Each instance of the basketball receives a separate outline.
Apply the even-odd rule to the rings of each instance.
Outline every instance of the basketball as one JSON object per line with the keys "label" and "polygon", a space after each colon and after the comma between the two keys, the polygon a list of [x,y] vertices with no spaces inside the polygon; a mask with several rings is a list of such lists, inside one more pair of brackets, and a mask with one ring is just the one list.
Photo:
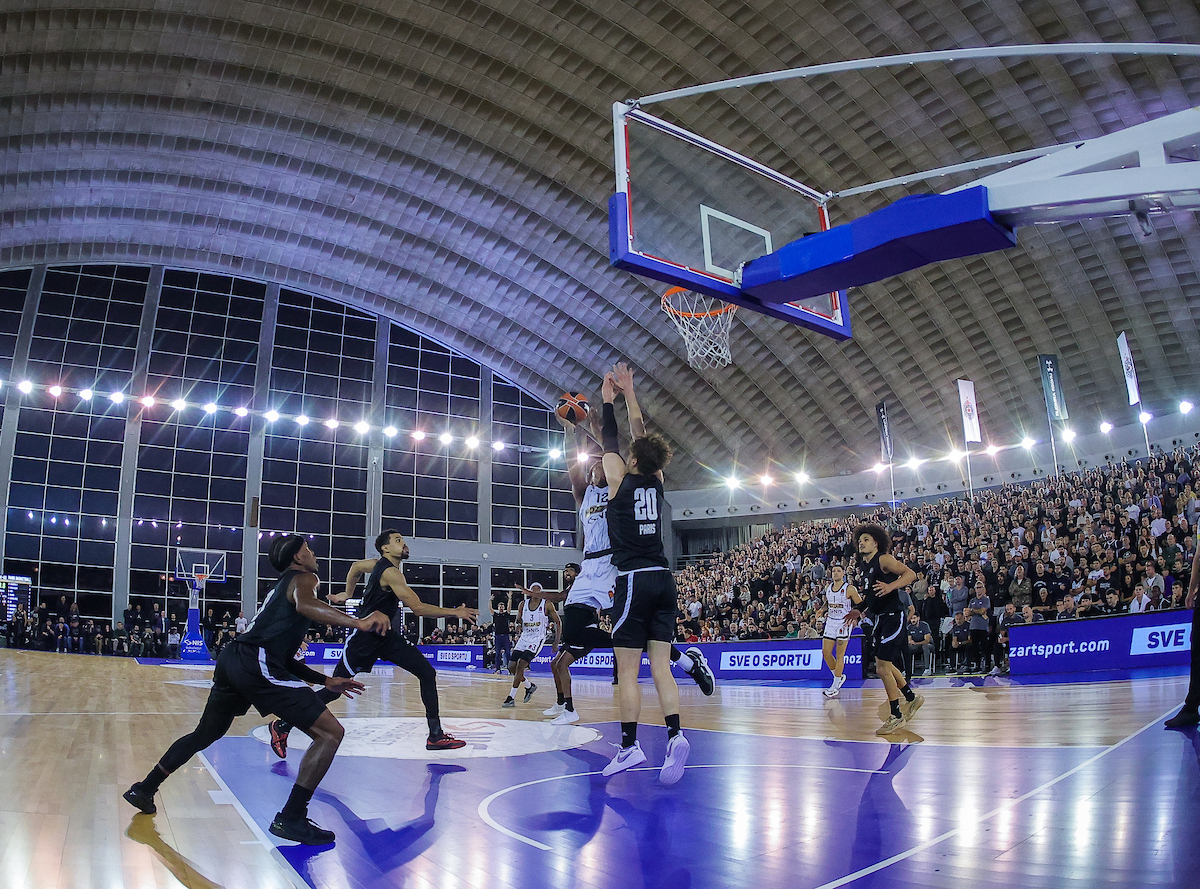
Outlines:
{"label": "basketball", "polygon": [[589,405],[586,397],[581,393],[564,393],[559,400],[555,412],[561,418],[573,424],[577,425],[586,418],[589,411]]}

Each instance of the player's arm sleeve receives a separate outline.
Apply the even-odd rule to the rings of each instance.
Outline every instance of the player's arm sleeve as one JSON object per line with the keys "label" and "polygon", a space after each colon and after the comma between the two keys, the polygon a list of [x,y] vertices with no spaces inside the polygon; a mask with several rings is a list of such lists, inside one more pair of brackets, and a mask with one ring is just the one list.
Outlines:
{"label": "player's arm sleeve", "polygon": [[305,682],[318,685],[324,685],[327,675],[310,667],[302,661],[298,660],[292,660],[285,665],[288,672]]}
{"label": "player's arm sleeve", "polygon": [[602,426],[601,430],[602,444],[605,453],[619,453],[619,445],[617,423],[613,403],[604,402],[602,410]]}

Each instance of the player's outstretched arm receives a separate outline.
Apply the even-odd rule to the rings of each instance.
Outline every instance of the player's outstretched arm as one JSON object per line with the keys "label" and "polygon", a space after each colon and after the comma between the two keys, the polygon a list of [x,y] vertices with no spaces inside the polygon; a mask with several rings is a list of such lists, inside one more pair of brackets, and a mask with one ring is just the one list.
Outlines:
{"label": "player's outstretched arm", "polygon": [[473,622],[477,619],[478,610],[462,605],[455,608],[447,608],[423,602],[407,583],[402,573],[393,567],[385,570],[381,578],[382,583],[388,586],[399,601],[416,615],[422,617],[455,617]]}
{"label": "player's outstretched arm", "polygon": [[381,635],[390,630],[390,622],[387,617],[376,612],[363,619],[355,618],[318,600],[316,594],[319,582],[316,576],[311,574],[300,574],[294,579],[289,597],[293,600],[297,611],[309,620],[330,625],[348,627]]}
{"label": "player's outstretched arm", "polygon": [[625,362],[618,362],[614,368],[613,373],[617,391],[624,396],[629,416],[631,438],[635,440],[645,436],[646,432],[644,421],[636,396],[632,371]]}
{"label": "player's outstretched arm", "polygon": [[581,506],[586,490],[588,469],[586,465],[578,459],[581,454],[586,453],[588,437],[581,425],[577,426],[556,413],[556,418],[569,435],[573,436],[575,443],[575,455],[568,455],[568,472],[577,509]]}
{"label": "player's outstretched arm", "polygon": [[354,595],[359,577],[371,573],[377,561],[373,559],[364,559],[354,562],[346,575],[344,592],[335,597],[334,595],[329,596],[329,601],[341,604]]}
{"label": "player's outstretched arm", "polygon": [[611,372],[605,376],[602,388],[603,408],[602,426],[603,466],[611,498],[615,497],[627,470],[625,462],[619,454],[618,437],[614,405],[617,390],[614,377]]}

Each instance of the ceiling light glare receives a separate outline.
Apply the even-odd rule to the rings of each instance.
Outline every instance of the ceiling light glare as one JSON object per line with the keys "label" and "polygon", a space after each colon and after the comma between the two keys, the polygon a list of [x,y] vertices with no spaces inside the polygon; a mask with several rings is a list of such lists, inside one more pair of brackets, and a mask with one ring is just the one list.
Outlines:
{"label": "ceiling light glare", "polygon": [[241,418],[248,416],[249,412],[247,408],[243,406],[238,406],[234,411],[235,415]]}
{"label": "ceiling light glare", "polygon": [[725,485],[731,489],[735,489],[740,487],[740,481],[736,476],[731,476],[725,479]]}
{"label": "ceiling light glare", "polygon": [[803,484],[807,483],[810,479],[809,475],[805,472],[802,471],[795,473],[796,483]]}
{"label": "ceiling light glare", "polygon": [[880,473],[887,467],[882,462],[878,462],[872,467],[876,473]]}
{"label": "ceiling light glare", "polygon": [[763,474],[759,480],[761,485],[766,486],[770,486],[773,482],[773,478],[767,474]]}
{"label": "ceiling light glare", "polygon": [[154,406],[156,402],[152,396],[146,396],[139,400],[143,406],[148,408]]}
{"label": "ceiling light glare", "polygon": [[1194,406],[1190,401],[1184,400],[1179,403],[1179,411],[1185,415],[1191,412]]}
{"label": "ceiling light glare", "polygon": [[187,406],[186,402],[182,398],[173,400],[171,403],[172,408],[176,411],[180,411],[184,410]]}
{"label": "ceiling light glare", "polygon": [[269,422],[274,422],[280,419],[279,413],[273,410],[269,410],[264,414],[264,418]]}
{"label": "ceiling light glare", "polygon": [[33,389],[33,385],[31,381],[25,380],[18,383],[18,388],[21,392],[25,394],[29,394]]}
{"label": "ceiling light glare", "polygon": [[359,434],[366,434],[369,432],[370,428],[369,424],[364,421],[360,421],[355,424],[354,429]]}
{"label": "ceiling light glare", "polygon": [[91,389],[84,389],[80,391],[79,396],[81,400],[91,400],[94,394]]}
{"label": "ceiling light glare", "polygon": [[1113,430],[1114,426],[1110,422],[1104,421],[1099,426],[1100,431],[1104,434],[1109,434]]}
{"label": "ceiling light glare", "polygon": [[988,456],[995,456],[1001,449],[997,446],[993,445],[989,445],[985,450]]}
{"label": "ceiling light glare", "polygon": [[952,462],[957,462],[963,459],[965,455],[964,452],[959,451],[956,449],[950,451],[948,455],[948,459]]}
{"label": "ceiling light glare", "polygon": [[411,435],[413,439],[417,441],[423,441],[426,437],[426,433],[421,430],[414,430]]}
{"label": "ceiling light glare", "polygon": [[51,396],[56,398],[61,396],[63,390],[61,386],[57,385],[52,385],[47,391]]}
{"label": "ceiling light glare", "polygon": [[109,396],[110,400],[115,404],[121,404],[125,399],[125,395],[119,391],[114,391]]}
{"label": "ceiling light glare", "polygon": [[492,445],[493,450],[500,452],[505,450],[506,446],[505,442],[501,441],[495,441]]}
{"label": "ceiling light glare", "polygon": [[210,415],[216,413],[218,409],[218,404],[211,402],[204,405],[203,409],[205,413]]}
{"label": "ceiling light glare", "polygon": [[1075,439],[1076,435],[1075,431],[1070,428],[1064,428],[1062,432],[1062,437],[1065,442],[1071,442]]}
{"label": "ceiling light glare", "polygon": [[1145,411],[1141,411],[1138,416],[1139,422],[1144,425],[1148,424],[1152,417],[1150,413]]}
{"label": "ceiling light glare", "polygon": [[923,461],[915,457],[910,459],[907,463],[907,467],[911,470],[917,469],[921,465]]}
{"label": "ceiling light glare", "polygon": [[324,425],[331,430],[339,428],[339,421],[334,418],[331,418],[325,421]]}
{"label": "ceiling light glare", "polygon": [[467,448],[473,449],[479,447],[479,439],[474,436],[470,436],[465,439],[465,444]]}
{"label": "ceiling light glare", "polygon": [[591,455],[585,451],[580,451],[577,456],[577,462],[583,464],[581,463],[586,463],[591,459]]}
{"label": "ceiling light glare", "polygon": [[309,422],[309,418],[305,415],[301,414],[296,417],[295,421],[298,425],[303,426],[307,425]]}
{"label": "ceiling light glare", "polygon": [[448,432],[443,432],[439,437],[439,442],[443,445],[450,445],[453,441],[453,436]]}
{"label": "ceiling light glare", "polygon": [[548,456],[552,459],[557,460],[562,456],[562,452],[557,448],[552,448],[549,452]]}
{"label": "ceiling light glare", "polygon": [[393,426],[387,426],[382,430],[384,435],[390,438],[398,434],[398,430]]}
{"label": "ceiling light glare", "polygon": [[1036,443],[1034,440],[1028,437],[1024,437],[1020,443],[1021,447],[1029,451]]}

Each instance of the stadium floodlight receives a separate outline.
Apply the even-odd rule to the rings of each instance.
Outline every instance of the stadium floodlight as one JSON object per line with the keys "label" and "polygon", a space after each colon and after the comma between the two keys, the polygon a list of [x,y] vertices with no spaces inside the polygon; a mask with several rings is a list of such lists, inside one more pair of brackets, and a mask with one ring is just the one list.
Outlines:
{"label": "stadium floodlight", "polygon": [[799,471],[795,473],[795,479],[798,484],[806,484],[810,479],[809,475],[803,471]]}
{"label": "stadium floodlight", "polygon": [[370,427],[368,423],[364,421],[360,421],[355,424],[354,428],[357,433],[362,434],[368,434]]}
{"label": "stadium floodlight", "polygon": [[125,394],[119,391],[115,391],[109,394],[110,400],[115,404],[121,404],[125,399]]}
{"label": "stadium floodlight", "polygon": [[466,438],[464,443],[468,449],[473,449],[479,447],[479,439],[473,435]]}
{"label": "stadium floodlight", "polygon": [[577,458],[577,462],[582,463],[587,463],[591,459],[591,455],[585,451],[579,451]]}
{"label": "stadium floodlight", "polygon": [[241,418],[248,416],[249,412],[247,408],[243,406],[238,406],[234,411],[235,415]]}
{"label": "stadium floodlight", "polygon": [[1076,435],[1075,431],[1070,428],[1064,428],[1062,431],[1062,439],[1066,442],[1071,442],[1075,439]]}
{"label": "stadium floodlight", "polygon": [[59,397],[62,393],[62,387],[58,385],[53,385],[47,390],[50,395],[55,398]]}
{"label": "stadium floodlight", "polygon": [[1182,400],[1179,404],[1179,411],[1185,415],[1191,412],[1194,406],[1191,402],[1186,400]]}
{"label": "stadium floodlight", "polygon": [[492,443],[492,449],[498,452],[505,450],[506,446],[505,442],[499,440]]}
{"label": "stadium floodlight", "polygon": [[725,485],[731,489],[735,489],[741,486],[740,480],[735,476],[730,476],[725,479]]}
{"label": "stadium floodlight", "polygon": [[28,380],[24,380],[19,383],[18,386],[19,391],[25,394],[29,394],[32,390],[33,386],[32,382]]}
{"label": "stadium floodlight", "polygon": [[876,473],[880,473],[886,469],[886,465],[881,462],[877,462],[872,468]]}
{"label": "stadium floodlight", "polygon": [[1027,450],[1032,449],[1036,443],[1034,440],[1028,437],[1024,437],[1020,443],[1021,447]]}
{"label": "stadium floodlight", "polygon": [[172,401],[171,405],[174,411],[183,411],[187,406],[186,400],[179,398]]}
{"label": "stadium floodlight", "polygon": [[562,456],[562,452],[557,448],[553,448],[549,450],[548,455],[551,459],[557,460]]}
{"label": "stadium floodlight", "polygon": [[988,456],[995,456],[1000,450],[999,446],[990,445],[984,450]]}
{"label": "stadium floodlight", "polygon": [[274,422],[280,419],[279,413],[274,410],[269,410],[264,414],[264,418],[269,422]]}
{"label": "stadium floodlight", "polygon": [[1110,422],[1104,421],[1099,426],[1100,431],[1104,434],[1109,434],[1113,430],[1114,426]]}
{"label": "stadium floodlight", "polygon": [[303,426],[307,425],[309,422],[309,418],[305,415],[301,414],[301,415],[296,416],[295,421],[298,425]]}
{"label": "stadium floodlight", "polygon": [[94,394],[92,389],[84,389],[79,392],[80,399],[86,401],[91,400]]}
{"label": "stadium floodlight", "polygon": [[426,435],[425,431],[419,430],[415,430],[411,433],[411,437],[416,441],[421,441],[425,439]]}
{"label": "stadium floodlight", "polygon": [[453,437],[451,433],[447,431],[439,435],[439,442],[443,445],[450,445],[453,441]]}
{"label": "stadium floodlight", "polygon": [[215,402],[210,402],[204,405],[203,409],[205,413],[210,415],[215,414],[218,410],[218,406]]}
{"label": "stadium floodlight", "polygon": [[325,421],[324,425],[328,428],[332,430],[339,428],[340,424],[338,420],[334,418],[330,418]]}
{"label": "stadium floodlight", "polygon": [[387,426],[382,430],[384,435],[389,438],[393,437],[398,434],[398,430],[393,426]]}
{"label": "stadium floodlight", "polygon": [[156,402],[152,396],[145,396],[139,401],[143,406],[149,408],[154,406]]}
{"label": "stadium floodlight", "polygon": [[947,459],[948,459],[952,462],[957,462],[963,459],[966,453],[956,450],[958,449],[954,449],[949,452]]}
{"label": "stadium floodlight", "polygon": [[1149,412],[1141,411],[1138,416],[1138,421],[1144,425],[1149,423],[1152,418],[1152,416]]}
{"label": "stadium floodlight", "polygon": [[770,486],[773,482],[773,478],[768,474],[763,474],[759,479],[760,484],[764,486]]}
{"label": "stadium floodlight", "polygon": [[920,467],[923,461],[918,458],[914,457],[907,462],[907,467],[911,470],[915,470]]}

